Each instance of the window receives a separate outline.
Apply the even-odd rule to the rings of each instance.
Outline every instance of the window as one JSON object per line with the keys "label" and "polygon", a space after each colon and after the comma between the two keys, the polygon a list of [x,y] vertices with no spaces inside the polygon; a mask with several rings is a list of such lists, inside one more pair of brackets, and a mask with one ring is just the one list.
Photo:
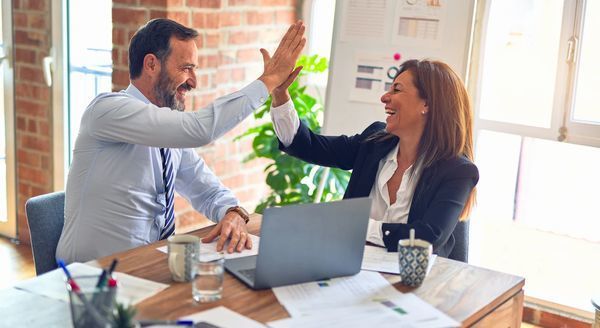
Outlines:
{"label": "window", "polygon": [[600,118],[600,108],[594,96],[594,87],[600,84],[600,64],[597,59],[600,53],[600,2],[577,0],[491,0],[480,3],[479,17],[481,22],[476,38],[478,51],[473,57],[470,91],[473,96],[476,115],[476,159],[481,178],[478,187],[478,204],[471,216],[470,263],[524,276],[527,280],[526,296],[551,302],[572,310],[592,311],[590,299],[598,290],[597,274],[600,270],[600,262],[592,260],[600,257],[600,205],[597,199],[597,187],[600,183]]}
{"label": "window", "polygon": [[15,149],[14,120],[13,78],[12,55],[12,18],[11,14],[12,6],[12,1],[2,1],[0,8],[0,102],[0,235],[6,236],[12,238],[16,238],[16,217],[15,196],[16,192],[15,175]]}

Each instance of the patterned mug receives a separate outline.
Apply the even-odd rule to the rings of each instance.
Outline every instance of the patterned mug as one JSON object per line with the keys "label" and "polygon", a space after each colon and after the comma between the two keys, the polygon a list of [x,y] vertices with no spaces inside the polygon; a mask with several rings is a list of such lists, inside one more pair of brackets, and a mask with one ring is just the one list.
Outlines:
{"label": "patterned mug", "polygon": [[173,235],[168,238],[168,266],[174,281],[181,282],[188,282],[193,280],[193,269],[196,258],[199,256],[200,246],[200,238],[192,235]]}
{"label": "patterned mug", "polygon": [[414,240],[414,244],[411,246],[409,239],[399,240],[398,246],[399,260],[399,267],[401,282],[405,285],[413,287],[420,286],[424,280],[427,274],[427,270],[432,252],[432,244],[424,240],[416,239]]}

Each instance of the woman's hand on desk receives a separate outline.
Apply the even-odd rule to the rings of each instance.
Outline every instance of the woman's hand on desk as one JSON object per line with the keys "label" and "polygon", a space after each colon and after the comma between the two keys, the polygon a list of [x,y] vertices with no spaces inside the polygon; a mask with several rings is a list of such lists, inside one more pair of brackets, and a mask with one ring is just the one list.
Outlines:
{"label": "woman's hand on desk", "polygon": [[212,242],[216,237],[220,237],[217,243],[217,251],[223,250],[226,241],[230,239],[226,252],[233,253],[234,251],[241,252],[244,248],[248,249],[252,249],[252,241],[248,234],[245,221],[237,212],[231,211],[226,214],[223,218],[210,232],[206,237],[202,239],[202,242],[207,243]]}

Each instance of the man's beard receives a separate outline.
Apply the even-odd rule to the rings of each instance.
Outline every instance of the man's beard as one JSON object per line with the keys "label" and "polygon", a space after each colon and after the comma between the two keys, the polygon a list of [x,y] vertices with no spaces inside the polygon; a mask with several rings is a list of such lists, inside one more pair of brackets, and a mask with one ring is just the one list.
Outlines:
{"label": "man's beard", "polygon": [[[154,88],[156,98],[159,103],[158,105],[162,107],[168,107],[173,110],[184,111],[185,109],[185,103],[178,100],[176,96],[177,91],[177,87],[169,77],[166,70],[161,70],[158,81]],[[189,91],[192,88],[185,82],[183,87]]]}

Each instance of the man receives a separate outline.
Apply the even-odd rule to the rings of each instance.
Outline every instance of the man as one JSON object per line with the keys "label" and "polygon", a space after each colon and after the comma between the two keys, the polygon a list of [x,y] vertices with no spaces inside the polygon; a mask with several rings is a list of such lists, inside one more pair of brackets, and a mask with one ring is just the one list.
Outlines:
{"label": "man", "polygon": [[264,103],[272,89],[297,77],[300,68],[294,69],[295,63],[305,43],[303,23],[298,22],[290,27],[272,57],[263,48],[264,72],[258,79],[239,91],[218,99],[206,108],[196,112],[183,112],[187,92],[196,87],[197,49],[195,42],[198,32],[168,19],[155,19],[139,29],[131,40],[129,49],[130,77],[131,83],[127,89],[121,92],[101,94],[92,101],[82,117],[81,126],[73,152],[73,162],[68,176],[65,205],[65,222],[55,256],[69,262],[90,260],[166,238],[174,233],[174,190],[189,200],[193,207],[218,224],[203,241],[209,242],[219,237],[217,248],[222,249],[229,239],[228,253],[253,247],[246,229],[247,212],[238,206],[238,202],[230,190],[224,187],[193,149],[211,142],[231,129]]}

